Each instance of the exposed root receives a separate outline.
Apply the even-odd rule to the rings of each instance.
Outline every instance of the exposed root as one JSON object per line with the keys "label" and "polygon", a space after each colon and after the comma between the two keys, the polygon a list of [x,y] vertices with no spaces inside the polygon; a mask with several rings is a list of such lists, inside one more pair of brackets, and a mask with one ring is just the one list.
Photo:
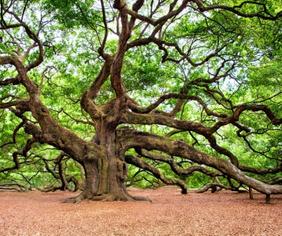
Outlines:
{"label": "exposed root", "polygon": [[98,201],[145,201],[152,202],[148,197],[138,196],[131,196],[127,194],[118,195],[108,194],[104,194],[102,195],[94,196],[89,199],[89,200]]}
{"label": "exposed root", "polygon": [[142,196],[132,196],[133,200],[138,201],[147,201],[151,203],[152,203],[152,200],[150,198]]}
{"label": "exposed root", "polygon": [[64,200],[63,203],[79,203],[84,200],[97,201],[101,201],[105,202],[110,201],[145,201],[152,202],[148,197],[138,196],[131,196],[128,194],[122,194],[118,195],[112,194],[102,194],[96,195],[94,194],[90,196],[89,195],[82,192],[77,196],[69,198]]}
{"label": "exposed root", "polygon": [[105,202],[110,201],[115,201],[115,199],[113,195],[107,194],[103,194],[101,195],[91,196],[93,197],[89,198],[89,200],[96,201],[101,201]]}
{"label": "exposed root", "polygon": [[211,192],[214,193],[223,189],[230,190],[232,189],[228,188],[221,184],[215,183],[209,183],[207,184],[201,188],[196,190],[195,192],[198,193],[203,193],[209,190],[210,188],[211,190]]}
{"label": "exposed root", "polygon": [[81,193],[77,196],[65,199],[64,201],[63,199],[63,203],[79,203],[83,200],[87,199],[87,198],[83,192]]}

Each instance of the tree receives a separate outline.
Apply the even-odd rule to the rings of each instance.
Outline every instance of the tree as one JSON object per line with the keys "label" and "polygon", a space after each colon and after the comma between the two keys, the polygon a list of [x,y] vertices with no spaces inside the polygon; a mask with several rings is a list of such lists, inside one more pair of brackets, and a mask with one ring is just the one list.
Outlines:
{"label": "tree", "polygon": [[[255,86],[250,83],[257,75],[251,72],[257,68],[272,67],[282,54],[277,37],[281,37],[281,6],[273,1],[225,1],[225,5],[212,1],[190,0],[177,1],[148,1],[138,0],[134,2],[121,0],[109,1],[7,1],[1,0],[1,50],[0,63],[2,67],[0,84],[2,94],[0,108],[15,115],[18,123],[13,132],[14,142],[19,130],[24,129],[26,142],[23,149],[12,154],[15,165],[1,170],[3,172],[19,167],[19,156],[27,156],[31,148],[39,144],[51,145],[83,166],[85,173],[85,187],[81,194],[71,201],[79,201],[84,199],[101,200],[144,200],[128,194],[124,184],[127,174],[127,163],[146,170],[166,184],[179,185],[183,194],[187,193],[186,183],[181,178],[169,178],[152,163],[164,163],[179,177],[198,171],[217,180],[221,178],[227,180],[232,188],[235,180],[241,186],[247,186],[267,195],[282,193],[282,185],[259,180],[256,175],[282,172],[282,163],[276,151],[272,149],[265,153],[258,150],[262,147],[253,143],[261,133],[275,137],[282,122],[277,105],[280,93],[276,93],[281,76],[274,74],[275,80],[269,94],[254,94]],[[66,100],[78,92],[76,86],[84,90],[71,115],[64,110],[64,101],[55,101],[57,89],[51,86],[53,78],[61,81],[63,87],[68,86],[70,90],[60,91]],[[237,142],[249,154],[263,157],[258,162],[266,162],[264,168],[243,164],[230,145]],[[86,130],[84,135],[92,135],[91,139],[83,137],[60,119],[60,112],[77,122],[81,121],[94,128],[92,133]],[[266,144],[278,145],[279,139],[269,138]],[[56,44],[56,40],[68,37],[66,41]],[[265,76],[272,76],[264,69]],[[82,41],[84,46],[75,46]],[[267,32],[269,37],[261,36]],[[79,115],[78,104],[82,110]]]}

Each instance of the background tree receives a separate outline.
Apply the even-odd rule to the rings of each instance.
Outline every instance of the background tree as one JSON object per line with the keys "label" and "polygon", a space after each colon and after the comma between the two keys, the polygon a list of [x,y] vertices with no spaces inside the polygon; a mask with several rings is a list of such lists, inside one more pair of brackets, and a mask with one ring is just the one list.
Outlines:
{"label": "background tree", "polygon": [[[266,194],[268,202],[270,194],[282,193],[281,178],[281,132],[280,128],[281,82],[281,5],[278,1],[227,1],[223,4],[213,1],[190,0],[177,1],[121,1],[45,1],[1,0],[1,44],[0,52],[1,78],[1,103],[3,126],[1,150],[5,165],[10,154],[15,165],[4,166],[0,171],[5,174],[37,160],[39,172],[46,171],[61,183],[59,189],[66,189],[70,181],[76,190],[79,185],[74,179],[63,172],[61,164],[65,157],[72,159],[84,168],[85,182],[82,193],[70,201],[79,201],[84,199],[101,200],[143,200],[143,198],[130,196],[126,191],[127,163],[151,174],[165,184],[178,185],[183,193],[187,193],[186,177],[197,171],[208,177],[208,184],[204,189],[226,188],[239,191],[244,186]],[[32,155],[32,150],[37,153],[51,146],[54,150]],[[51,168],[48,164],[49,159],[55,162]]]}

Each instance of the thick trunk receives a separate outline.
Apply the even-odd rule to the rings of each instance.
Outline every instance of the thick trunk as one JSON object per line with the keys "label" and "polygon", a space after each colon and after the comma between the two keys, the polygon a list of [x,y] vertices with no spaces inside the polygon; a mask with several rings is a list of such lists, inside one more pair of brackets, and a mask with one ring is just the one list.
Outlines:
{"label": "thick trunk", "polygon": [[96,192],[99,197],[104,195],[118,200],[127,200],[128,196],[124,186],[124,182],[126,175],[126,165],[120,156],[117,146],[116,141],[115,130],[110,128],[111,127],[101,124],[97,132],[95,141],[100,145],[104,146],[106,151],[104,158],[98,160],[96,164],[97,174],[97,181],[98,179],[97,188],[97,192]]}
{"label": "thick trunk", "polygon": [[132,199],[128,194],[125,188],[124,183],[125,178],[126,174],[125,163],[117,157],[113,157],[109,158],[109,156],[105,156],[105,158],[101,160],[97,161],[88,161],[84,162],[85,178],[85,185],[83,193],[82,191],[83,198],[94,200],[130,200]]}
{"label": "thick trunk", "polygon": [[110,201],[121,200],[119,201],[138,200],[147,200],[149,199],[138,197],[134,197],[129,195],[126,190],[124,182],[127,174],[126,163],[119,154],[117,146],[115,139],[115,132],[104,129],[101,129],[99,133],[97,132],[95,140],[96,143],[104,146],[106,151],[104,156],[100,159],[96,160],[86,160],[82,163],[84,168],[85,174],[85,184],[83,192],[78,196],[74,198],[67,200],[73,202],[78,202],[84,199],[95,200]]}

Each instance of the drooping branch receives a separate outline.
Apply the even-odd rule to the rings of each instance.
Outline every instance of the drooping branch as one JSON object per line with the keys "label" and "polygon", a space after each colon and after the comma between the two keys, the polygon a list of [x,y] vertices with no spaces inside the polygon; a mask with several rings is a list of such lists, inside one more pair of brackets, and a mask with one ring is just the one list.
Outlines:
{"label": "drooping branch", "polygon": [[206,154],[195,149],[194,147],[190,146],[183,142],[177,141],[172,141],[169,139],[146,133],[127,129],[119,130],[119,139],[125,149],[134,148],[142,148],[148,150],[158,150],[166,153],[170,155],[177,156],[188,159],[196,163],[201,164],[212,167],[218,170],[228,176],[260,192],[268,195],[282,193],[282,185],[269,185],[250,177],[246,175],[239,169],[230,162],[226,160],[217,158]]}
{"label": "drooping branch", "polygon": [[125,156],[125,161],[128,163],[140,168],[148,171],[152,173],[156,178],[161,180],[164,183],[168,185],[177,185],[182,189],[182,193],[185,194],[187,193],[187,189],[186,185],[182,180],[176,179],[169,179],[164,176],[159,170],[141,159],[133,156],[127,156],[129,155]]}
{"label": "drooping branch", "polygon": [[[228,116],[224,114],[216,114],[217,117],[220,117],[220,120],[210,127],[207,127],[200,123],[196,122],[179,120],[171,117],[164,114],[153,113],[145,114],[138,114],[134,112],[127,112],[123,117],[123,122],[130,124],[156,124],[163,125],[185,131],[193,131],[197,133],[202,135],[208,139],[215,149],[220,149],[216,142],[215,138],[211,135],[223,126],[230,124],[234,124],[236,126],[241,114],[247,110],[255,112],[259,111],[263,111],[271,121],[273,125],[278,125],[282,123],[282,119],[276,117],[272,111],[265,105],[252,105],[244,104],[236,107],[236,105],[232,115]],[[159,103],[162,99],[162,98],[147,109],[142,110],[148,111]],[[135,109],[139,109],[135,106],[131,106]],[[207,109],[206,107],[207,113],[211,114]],[[201,100],[196,99],[200,102]]]}
{"label": "drooping branch", "polygon": [[166,155],[166,156],[158,154],[153,154],[155,153],[151,152],[141,149],[137,148],[139,149],[135,149],[135,150],[139,155],[152,160],[164,162],[169,164],[171,168],[172,171],[176,174],[182,176],[188,176],[194,173],[195,172],[200,172],[208,176],[213,177],[222,176],[223,174],[219,172],[215,171],[208,170],[207,168],[202,165],[193,165],[187,168],[180,167],[175,161],[173,158]]}

